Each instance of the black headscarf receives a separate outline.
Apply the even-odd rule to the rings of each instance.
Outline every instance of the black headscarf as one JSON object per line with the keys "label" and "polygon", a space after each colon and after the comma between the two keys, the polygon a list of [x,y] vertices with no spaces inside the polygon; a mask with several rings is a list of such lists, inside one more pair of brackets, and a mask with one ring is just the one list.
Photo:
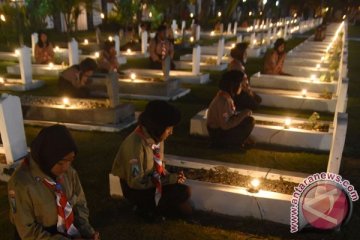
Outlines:
{"label": "black headscarf", "polygon": [[39,166],[42,171],[47,175],[53,178],[55,177],[51,172],[52,167],[58,162],[71,152],[77,153],[77,147],[70,133],[66,127],[61,125],[54,125],[49,127],[43,128],[31,144],[31,155],[33,159]]}

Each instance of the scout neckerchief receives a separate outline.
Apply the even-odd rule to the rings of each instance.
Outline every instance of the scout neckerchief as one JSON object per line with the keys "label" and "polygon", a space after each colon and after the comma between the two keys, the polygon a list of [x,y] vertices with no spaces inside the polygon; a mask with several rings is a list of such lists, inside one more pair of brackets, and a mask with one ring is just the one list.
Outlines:
{"label": "scout neckerchief", "polygon": [[232,110],[231,114],[234,114],[236,109],[235,104],[234,106],[234,102],[232,98],[229,93],[225,92],[226,91],[219,90],[217,94],[219,96],[221,96],[228,100],[228,101],[230,104],[231,110]]}
{"label": "scout neckerchief", "polygon": [[[152,144],[151,148],[153,152],[154,170],[152,174],[152,180],[156,188],[155,195],[155,202],[157,206],[161,197],[162,191],[161,176],[165,176],[165,173],[161,159],[160,150],[160,143],[156,144]],[[135,131],[142,139],[146,140],[146,137],[141,127],[139,126],[138,126]]]}
{"label": "scout neckerchief", "polygon": [[44,185],[54,192],[56,196],[56,200],[58,216],[57,227],[57,231],[61,233],[63,233],[69,236],[74,237],[80,236],[80,234],[77,228],[73,225],[74,219],[74,213],[73,213],[71,204],[68,201],[66,195],[62,189],[62,188],[61,184],[52,180],[46,179],[48,178],[43,178],[42,183],[43,181]]}

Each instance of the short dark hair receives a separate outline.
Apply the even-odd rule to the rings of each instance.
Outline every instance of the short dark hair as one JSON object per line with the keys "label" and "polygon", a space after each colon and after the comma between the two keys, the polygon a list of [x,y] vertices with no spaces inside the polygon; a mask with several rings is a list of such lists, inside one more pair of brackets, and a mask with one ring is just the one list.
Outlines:
{"label": "short dark hair", "polygon": [[276,50],[282,45],[286,43],[285,39],[283,38],[279,38],[275,41],[274,45],[274,49]]}
{"label": "short dark hair", "polygon": [[140,114],[138,122],[139,125],[144,126],[149,134],[154,140],[158,142],[161,136],[165,131],[167,127],[174,126],[179,123],[181,118],[181,114],[179,110],[165,101],[159,100],[155,100],[149,102],[146,106],[144,111]]}
{"label": "short dark hair", "polygon": [[235,96],[244,78],[244,74],[242,71],[234,70],[230,70],[232,71],[228,71],[223,74],[222,78],[219,83],[219,89],[228,93],[233,97]]}
{"label": "short dark hair", "polygon": [[90,58],[85,58],[84,60],[80,62],[79,66],[79,70],[82,72],[91,71],[95,71],[97,69],[97,65],[95,61],[96,60],[94,60]]}
{"label": "short dark hair", "polygon": [[245,54],[247,48],[248,48],[249,43],[245,42],[243,42],[236,44],[236,45],[232,50],[231,48],[230,56],[235,59],[242,61],[243,61],[244,56],[244,52]]}

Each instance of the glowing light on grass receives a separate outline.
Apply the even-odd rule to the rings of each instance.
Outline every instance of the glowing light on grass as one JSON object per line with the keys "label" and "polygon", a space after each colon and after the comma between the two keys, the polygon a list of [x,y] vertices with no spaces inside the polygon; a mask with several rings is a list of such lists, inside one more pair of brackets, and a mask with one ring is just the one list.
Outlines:
{"label": "glowing light on grass", "polygon": [[2,13],[0,16],[0,20],[4,22],[6,22],[6,19],[4,15]]}
{"label": "glowing light on grass", "polygon": [[49,69],[53,69],[54,67],[54,65],[51,61],[48,65]]}
{"label": "glowing light on grass", "polygon": [[128,55],[129,53],[130,55],[132,51],[129,47],[127,50]]}
{"label": "glowing light on grass", "polygon": [[220,11],[217,13],[218,17],[221,17],[222,16],[222,12]]}
{"label": "glowing light on grass", "polygon": [[152,18],[153,15],[152,12],[149,12],[149,18]]}
{"label": "glowing light on grass", "polygon": [[307,89],[302,89],[301,94],[304,98],[305,97],[307,96]]}
{"label": "glowing light on grass", "polygon": [[59,52],[60,49],[59,46],[55,46],[54,50],[55,52]]}
{"label": "glowing light on grass", "polygon": [[19,56],[20,54],[20,50],[18,49],[17,48],[14,52],[16,56]]}
{"label": "glowing light on grass", "polygon": [[290,118],[286,118],[284,122],[284,128],[286,129],[290,128],[292,121],[292,119]]}
{"label": "glowing light on grass", "polygon": [[135,73],[131,73],[130,76],[130,78],[133,82],[136,78],[136,74]]}
{"label": "glowing light on grass", "polygon": [[113,37],[111,36],[109,36],[108,39],[111,43],[113,41]]}
{"label": "glowing light on grass", "polygon": [[211,36],[214,36],[215,34],[214,30],[213,32],[212,30],[210,33]]}
{"label": "glowing light on grass", "polygon": [[190,18],[193,18],[194,16],[194,14],[192,13],[190,13]]}
{"label": "glowing light on grass", "polygon": [[68,97],[63,97],[63,99],[62,100],[65,107],[69,107],[70,105],[70,101]]}
{"label": "glowing light on grass", "polygon": [[100,57],[100,53],[99,52],[95,52],[94,56],[96,57],[94,58],[99,58]]}
{"label": "glowing light on grass", "polygon": [[190,42],[194,42],[194,37],[190,37]]}

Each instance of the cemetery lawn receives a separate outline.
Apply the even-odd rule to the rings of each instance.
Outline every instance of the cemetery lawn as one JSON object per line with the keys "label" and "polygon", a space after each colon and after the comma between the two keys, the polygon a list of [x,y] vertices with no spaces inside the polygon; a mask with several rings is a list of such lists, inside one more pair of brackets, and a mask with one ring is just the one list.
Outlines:
{"label": "cemetery lawn", "polygon": [[[131,127],[119,133],[111,133],[71,131],[79,147],[79,153],[73,165],[78,172],[86,194],[90,211],[92,224],[101,234],[103,239],[232,239],[358,239],[360,234],[360,206],[359,201],[354,203],[353,219],[338,232],[306,232],[291,234],[288,226],[274,223],[246,218],[234,218],[215,215],[210,213],[196,212],[191,221],[167,219],[163,224],[152,224],[146,223],[132,212],[132,208],[127,202],[111,199],[109,193],[108,174],[111,168],[114,157],[122,141],[135,127]],[[260,145],[244,153],[236,150],[224,150],[220,151],[209,148],[209,141],[205,138],[189,136],[190,120],[197,112],[207,107],[217,90],[217,84],[222,72],[210,72],[212,81],[207,85],[183,85],[190,88],[192,93],[171,103],[180,108],[182,113],[182,122],[175,128],[174,135],[166,142],[165,153],[170,154],[222,161],[276,169],[314,173],[326,170],[329,152],[309,152],[298,149]],[[360,54],[360,41],[349,41],[349,99],[348,104],[349,122],[341,174],[353,184],[358,191],[360,190],[360,166],[359,162],[360,154],[360,94],[360,64],[357,58]],[[0,224],[1,240],[13,239],[13,228],[8,219],[7,189],[5,183],[0,183]],[[46,86],[40,89],[26,93],[41,96],[57,96],[57,78],[38,78],[46,80]],[[299,112],[294,110],[285,112],[272,108],[262,108],[257,112],[298,117],[309,117],[312,112],[303,111]],[[247,71],[250,76],[262,67],[262,59],[249,59],[247,67]],[[41,128],[26,126],[26,134],[29,145]],[[143,110],[147,102],[139,100],[122,100],[126,102],[133,103],[138,111]],[[147,62],[142,60],[129,62],[125,67],[147,67]],[[360,27],[349,27],[351,33],[357,33],[349,37],[360,37]],[[288,46],[294,46],[306,39],[296,38],[291,40]],[[321,118],[325,120],[334,118],[331,114],[320,113]],[[5,64],[0,62],[0,72],[4,74]]]}

